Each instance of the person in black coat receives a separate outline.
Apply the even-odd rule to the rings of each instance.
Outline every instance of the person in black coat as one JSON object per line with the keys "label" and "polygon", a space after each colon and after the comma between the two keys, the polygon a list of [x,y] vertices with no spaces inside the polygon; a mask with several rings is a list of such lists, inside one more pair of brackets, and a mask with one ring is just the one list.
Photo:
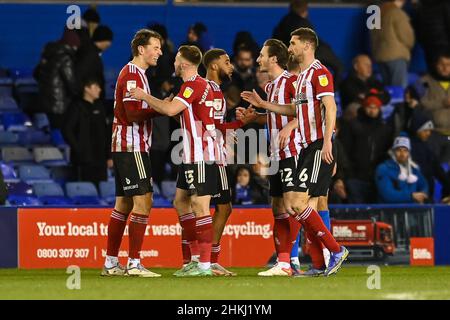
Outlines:
{"label": "person in black coat", "polygon": [[442,187],[442,198],[448,197],[450,194],[450,181],[448,176],[442,167],[437,156],[433,151],[430,145],[429,140],[433,134],[434,125],[429,115],[422,111],[415,111],[412,117],[409,130],[411,133],[411,152],[412,158],[420,167],[421,171],[428,183],[429,189],[429,199],[433,199],[434,195],[434,181],[435,179],[441,183]]}
{"label": "person in black coat", "polygon": [[107,180],[107,168],[112,166],[110,154],[110,135],[107,130],[105,110],[99,98],[101,90],[98,80],[91,79],[85,82],[83,86],[83,98],[76,101],[71,105],[65,117],[65,123],[63,131],[64,136],[71,149],[71,161],[78,179],[82,181],[90,181],[98,185],[99,182]]}
{"label": "person in black coat", "polygon": [[370,95],[363,100],[363,106],[358,111],[357,118],[349,122],[344,122],[341,131],[341,140],[345,151],[350,161],[350,168],[346,185],[348,189],[350,203],[372,203],[376,201],[376,196],[374,180],[374,176],[377,165],[383,161],[387,156],[387,152],[392,144],[392,130],[382,119],[381,109],[382,103],[378,96]]}
{"label": "person in black coat", "polygon": [[112,44],[113,34],[110,28],[106,26],[100,25],[95,30],[93,34],[92,39],[83,46],[82,46],[78,52],[77,57],[76,69],[78,80],[81,83],[89,79],[97,79],[102,90],[102,97],[105,91],[105,83],[103,62],[101,58],[102,53],[106,51]]}
{"label": "person in black coat", "polygon": [[57,42],[53,42],[46,44],[40,61],[34,72],[34,78],[37,80],[39,89],[39,101],[40,109],[47,114],[52,128],[60,129],[63,125],[63,117],[68,107],[79,94],[79,87],[75,73],[75,56],[80,43],[77,33],[73,30],[65,29],[62,39]]}
{"label": "person in black coat", "polygon": [[[275,28],[273,32],[273,38],[278,39],[284,42],[288,47],[291,37],[290,33],[299,28],[309,28],[315,30],[312,24],[308,19],[308,1],[304,0],[291,0],[290,9],[288,14],[282,18],[278,25]],[[333,73],[334,82],[336,87],[340,84],[344,70],[344,66],[332,49],[330,45],[324,41],[319,36],[319,45],[316,51],[316,58],[322,62],[326,67],[330,69]]]}
{"label": "person in black coat", "polygon": [[393,136],[399,136],[401,132],[405,132],[412,136],[415,135],[415,132],[410,132],[411,123],[413,116],[416,112],[424,112],[423,107],[420,103],[420,98],[414,86],[409,86],[405,89],[404,98],[404,102],[396,104],[393,112],[389,120],[390,125],[393,129]]}
{"label": "person in black coat", "polygon": [[381,81],[377,80],[373,75],[372,62],[369,56],[362,54],[355,57],[352,64],[353,67],[352,71],[348,74],[347,78],[343,80],[340,86],[340,94],[342,105],[344,109],[351,103],[361,103],[363,100],[369,93],[372,89],[376,89],[379,93],[383,105],[387,104],[390,100],[390,95],[385,89]]}

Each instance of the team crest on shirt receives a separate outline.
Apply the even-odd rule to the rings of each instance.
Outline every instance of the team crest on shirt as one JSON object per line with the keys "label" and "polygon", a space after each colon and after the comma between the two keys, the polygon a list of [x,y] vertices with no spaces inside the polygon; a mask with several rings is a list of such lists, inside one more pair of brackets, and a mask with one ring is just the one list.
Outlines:
{"label": "team crest on shirt", "polygon": [[317,78],[319,79],[319,84],[323,87],[327,86],[329,82],[327,76],[325,75],[321,75]]}
{"label": "team crest on shirt", "polygon": [[135,89],[137,85],[136,81],[134,80],[130,80],[128,81],[127,82],[127,91],[130,91],[131,89]]}
{"label": "team crest on shirt", "polygon": [[183,97],[187,99],[191,97],[191,96],[194,91],[192,88],[188,87],[186,87],[183,93]]}

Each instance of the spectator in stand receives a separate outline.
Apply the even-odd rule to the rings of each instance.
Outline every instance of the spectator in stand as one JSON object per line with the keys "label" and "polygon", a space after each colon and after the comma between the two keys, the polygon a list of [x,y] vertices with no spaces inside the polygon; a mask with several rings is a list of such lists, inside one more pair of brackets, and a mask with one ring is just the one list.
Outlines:
{"label": "spectator in stand", "polygon": [[436,56],[437,53],[450,49],[450,1],[446,0],[421,0],[417,10],[417,29],[418,41],[422,44],[429,72],[433,72],[435,66]]}
{"label": "spectator in stand", "polygon": [[278,24],[274,29],[273,34],[273,38],[278,39],[285,43],[288,47],[291,37],[291,32],[297,29],[302,27],[306,28],[315,29],[311,23],[308,19],[308,0],[293,0],[290,2],[289,13],[282,18]]}
{"label": "spectator in stand", "polygon": [[[288,46],[291,38],[290,33],[295,30],[301,27],[309,28],[315,30],[312,24],[308,19],[309,12],[308,7],[308,1],[304,0],[291,0],[289,12],[286,16],[284,16],[275,28],[273,32],[273,38],[281,40]],[[333,72],[335,87],[338,87],[342,79],[342,76],[344,72],[344,66],[328,44],[319,37],[319,44],[316,51],[316,58],[319,60]]]}
{"label": "spectator in stand", "polygon": [[197,22],[189,27],[186,42],[183,44],[188,45],[194,45],[198,47],[203,53],[214,47],[213,41],[208,31],[206,26],[201,22]]}
{"label": "spectator in stand", "polygon": [[81,29],[77,30],[78,34],[80,38],[80,44],[81,42],[80,48],[86,45],[90,44],[93,33],[100,23],[100,16],[94,7],[90,7],[90,8],[86,10],[83,14],[81,24]]}
{"label": "spectator in stand", "polygon": [[409,131],[411,124],[411,120],[414,114],[419,110],[423,109],[420,103],[420,99],[417,91],[414,86],[408,86],[405,91],[404,96],[404,102],[395,105],[395,109],[390,117],[389,122],[393,130],[393,136],[399,136],[401,132],[406,132],[410,133]]}
{"label": "spectator in stand", "polygon": [[379,97],[375,95],[368,95],[363,101],[363,107],[359,109],[357,118],[351,121],[344,122],[341,129],[341,140],[345,151],[350,161],[350,169],[346,183],[348,194],[349,203],[371,203],[376,200],[376,191],[373,179],[376,167],[385,158],[392,141],[391,128],[382,120],[381,113],[381,109],[382,103]]}
{"label": "spectator in stand", "polygon": [[424,96],[421,98],[421,102],[425,110],[431,112],[432,118],[437,130],[443,135],[450,136],[450,50],[449,52],[441,53],[438,57],[435,64],[434,72],[426,75],[421,78],[420,82],[424,89]]}
{"label": "spectator in stand", "polygon": [[371,89],[375,89],[379,92],[383,105],[389,103],[390,97],[389,93],[385,89],[382,83],[373,76],[372,62],[369,56],[364,54],[360,54],[353,59],[353,68],[350,72],[345,80],[343,80],[340,86],[340,94],[344,111],[348,105],[352,103],[356,103],[360,105],[363,100],[369,93]]}
{"label": "spectator in stand", "polygon": [[255,173],[253,173],[251,169],[245,166],[242,166],[237,169],[236,174],[235,182],[233,193],[233,204],[247,205],[256,204],[268,204],[269,199],[268,192],[268,186],[262,185],[260,180]]}
{"label": "spectator in stand", "polygon": [[46,44],[40,61],[34,72],[34,76],[38,83],[39,91],[39,101],[40,109],[47,114],[52,128],[59,129],[63,126],[64,115],[72,101],[78,96],[80,90],[75,73],[75,56],[80,44],[80,39],[75,30],[64,29],[63,37],[59,41]]}
{"label": "spectator in stand", "polygon": [[105,112],[104,108],[100,99],[101,87],[97,80],[92,79],[84,82],[83,87],[83,98],[76,101],[69,108],[65,118],[63,132],[64,136],[71,149],[71,160],[75,173],[79,180],[84,181],[90,181],[98,185],[100,181],[107,181],[107,167],[112,167],[112,162],[111,158],[109,141],[108,136]]}
{"label": "spectator in stand", "polygon": [[83,82],[87,79],[97,79],[103,92],[105,91],[105,83],[103,62],[101,56],[112,44],[113,34],[110,28],[106,26],[100,25],[94,31],[91,41],[82,47],[80,49],[78,53],[78,60],[76,64],[76,70],[79,83]]}
{"label": "spectator in stand", "polygon": [[239,31],[236,35],[233,44],[233,60],[237,55],[239,48],[243,47],[247,48],[251,50],[254,61],[256,61],[257,57],[259,56],[259,52],[260,50],[259,46],[254,39],[251,33],[247,31]]}
{"label": "spectator in stand", "polygon": [[411,136],[411,157],[418,165],[428,184],[429,190],[429,199],[434,199],[434,181],[436,180],[440,182],[443,188],[442,191],[442,199],[450,195],[450,180],[440,163],[437,156],[432,149],[429,143],[429,140],[433,133],[434,125],[430,117],[423,112],[417,110],[412,117],[410,128]]}
{"label": "spectator in stand", "polygon": [[376,170],[376,184],[380,203],[417,203],[424,204],[428,199],[428,187],[427,182],[421,172],[418,165],[411,160],[410,153],[411,147],[409,137],[400,136],[395,139],[393,146],[389,154],[391,158],[379,165]]}
{"label": "spectator in stand", "polygon": [[391,86],[399,86],[406,88],[408,81],[408,65],[411,58],[411,51],[414,45],[415,41],[414,31],[411,25],[409,17],[402,9],[406,0],[385,0],[381,7],[381,28],[371,30],[372,53],[375,60],[379,65],[384,84]]}

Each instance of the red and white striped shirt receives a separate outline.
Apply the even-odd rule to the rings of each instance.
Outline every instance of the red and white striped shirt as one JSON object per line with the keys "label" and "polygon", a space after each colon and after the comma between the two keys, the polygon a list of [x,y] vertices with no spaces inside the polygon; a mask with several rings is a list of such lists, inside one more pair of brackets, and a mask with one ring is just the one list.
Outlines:
{"label": "red and white striped shirt", "polygon": [[148,152],[151,145],[152,123],[151,116],[160,115],[155,111],[149,114],[149,119],[138,123],[128,121],[126,114],[126,109],[135,111],[149,108],[148,104],[144,101],[137,100],[130,97],[130,90],[137,87],[141,88],[145,91],[150,94],[149,84],[145,74],[145,70],[141,68],[130,62],[124,66],[120,73],[116,83],[114,109],[114,118],[112,130],[112,152]]}
{"label": "red and white striped shirt", "polygon": [[297,118],[299,122],[299,129],[301,137],[301,145],[305,148],[312,143],[318,140],[323,139],[325,131],[325,108],[320,99],[325,96],[334,96],[334,88],[332,75],[327,68],[316,59],[309,67],[299,74],[296,86],[296,95],[295,102],[297,113]]}
{"label": "red and white striped shirt", "polygon": [[[301,149],[300,142],[300,135],[298,130],[296,129],[292,131],[286,146],[283,150],[280,150],[278,140],[278,134],[288,123],[294,119],[294,117],[280,115],[273,112],[267,112],[267,120],[270,144],[270,155],[271,159],[277,161],[295,156],[299,154]],[[289,104],[293,102],[296,90],[294,84],[297,79],[297,77],[285,71],[275,79],[267,84],[265,90],[267,94],[267,100],[272,103],[281,104]]]}
{"label": "red and white striped shirt", "polygon": [[216,129],[220,130],[220,133],[217,134],[217,139],[219,146],[219,150],[221,154],[222,160],[221,165],[225,166],[227,165],[226,161],[227,157],[226,143],[225,139],[227,130],[234,130],[239,128],[245,125],[240,121],[226,122],[225,120],[227,109],[227,105],[222,91],[219,85],[215,82],[211,80],[207,80],[211,88],[213,95],[213,116]]}
{"label": "red and white striped shirt", "polygon": [[205,161],[221,162],[221,153],[219,149],[219,144],[217,140],[214,121],[213,94],[211,89],[207,81],[198,75],[196,75],[184,82],[178,95],[174,98],[182,102],[186,107],[181,114],[180,121],[181,127],[183,131],[183,163],[187,164]]}

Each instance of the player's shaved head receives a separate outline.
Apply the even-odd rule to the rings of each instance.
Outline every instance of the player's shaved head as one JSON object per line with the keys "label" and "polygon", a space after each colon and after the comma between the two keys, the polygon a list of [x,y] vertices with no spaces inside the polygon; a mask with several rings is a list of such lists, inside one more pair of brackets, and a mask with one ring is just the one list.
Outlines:
{"label": "player's shaved head", "polygon": [[277,63],[281,68],[285,69],[289,58],[288,49],[285,44],[281,41],[276,39],[270,39],[266,41],[265,41],[264,45],[262,45],[268,47],[268,56],[270,57],[274,57],[274,55],[277,59]]}
{"label": "player's shaved head", "polygon": [[178,52],[182,58],[186,60],[196,66],[199,66],[202,60],[202,55],[201,51],[197,46],[189,45],[182,45],[178,50]]}
{"label": "player's shaved head", "polygon": [[294,36],[299,38],[299,40],[306,42],[311,43],[314,49],[316,49],[319,45],[319,43],[317,35],[313,29],[309,28],[299,28],[290,33],[291,37],[295,37]]}
{"label": "player's shaved head", "polygon": [[158,33],[152,30],[146,29],[140,29],[135,35],[132,41],[131,42],[132,55],[135,57],[139,56],[139,47],[148,45],[151,38],[155,38],[159,40],[161,43],[162,39],[162,36]]}
{"label": "player's shaved head", "polygon": [[227,55],[226,51],[222,49],[215,48],[207,51],[203,57],[203,64],[206,69],[208,69],[211,64],[219,59],[220,59],[221,56]]}

